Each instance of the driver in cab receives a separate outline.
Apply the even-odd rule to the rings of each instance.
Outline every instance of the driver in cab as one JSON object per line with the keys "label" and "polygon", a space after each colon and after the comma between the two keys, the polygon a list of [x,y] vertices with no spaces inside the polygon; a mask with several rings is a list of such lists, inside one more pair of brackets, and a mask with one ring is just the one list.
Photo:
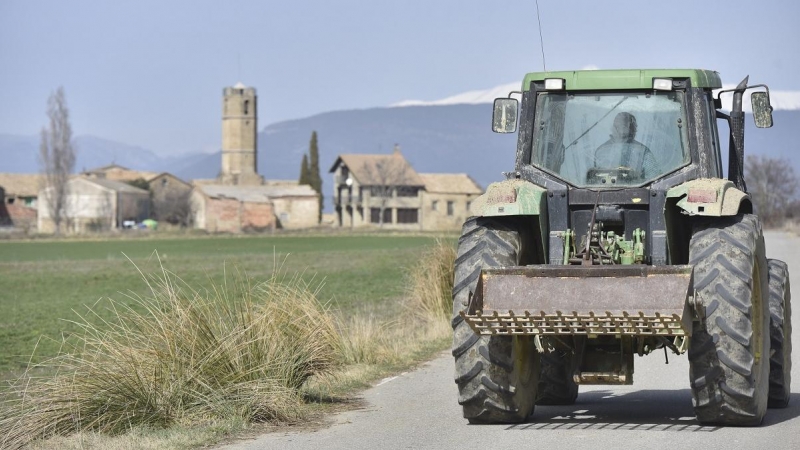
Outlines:
{"label": "driver in cab", "polygon": [[640,142],[636,141],[637,125],[635,116],[626,112],[621,112],[616,115],[611,132],[610,139],[595,150],[595,158],[594,167],[604,169],[625,168],[630,169],[633,177],[649,180],[659,175],[658,164],[649,148]]}

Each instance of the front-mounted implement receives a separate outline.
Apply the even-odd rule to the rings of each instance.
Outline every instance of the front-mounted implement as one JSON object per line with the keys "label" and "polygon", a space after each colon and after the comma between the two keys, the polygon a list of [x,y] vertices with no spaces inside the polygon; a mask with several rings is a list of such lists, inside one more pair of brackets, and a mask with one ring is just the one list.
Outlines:
{"label": "front-mounted implement", "polygon": [[[743,177],[744,133],[743,97],[746,89],[759,88],[750,96],[757,127],[770,127],[772,122],[767,86],[747,86],[747,78],[733,90],[733,109],[728,115],[720,111],[718,73],[704,70],[603,70],[527,74],[518,99],[497,99],[492,126],[496,132],[518,132],[515,169],[472,204],[472,217],[464,224],[455,268],[453,328],[456,377],[464,416],[474,423],[527,421],[536,404],[569,404],[575,401],[580,384],[632,384],[635,358],[660,350],[689,355],[691,387],[697,419],[705,424],[758,425],[768,407],[785,407],[789,397],[791,354],[788,270],[783,262],[766,259],[761,224],[753,210]],[[730,129],[729,167],[724,178],[716,121],[727,121]]]}
{"label": "front-mounted implement", "polygon": [[483,269],[476,288],[467,308],[459,313],[478,335],[583,336],[593,338],[601,335],[649,337],[654,336],[691,336],[692,313],[686,298],[691,298],[691,266],[606,265],[602,267],[538,265],[522,267]]}

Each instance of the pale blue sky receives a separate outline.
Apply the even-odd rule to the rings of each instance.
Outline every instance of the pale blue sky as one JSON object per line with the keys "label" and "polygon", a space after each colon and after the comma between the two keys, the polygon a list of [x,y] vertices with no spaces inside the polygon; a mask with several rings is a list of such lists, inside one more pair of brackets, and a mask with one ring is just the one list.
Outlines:
{"label": "pale blue sky", "polygon": [[[89,134],[142,146],[164,155],[219,148],[221,89],[239,81],[258,88],[260,128],[273,122],[335,110],[384,106],[408,99],[433,100],[471,90],[485,89],[521,79],[525,72],[542,70],[534,1],[385,1],[369,0],[305,1],[67,1],[5,0],[0,3],[0,133],[36,134],[45,122],[46,98],[58,85],[64,85],[76,134]],[[548,69],[663,67],[697,67],[718,70],[726,83],[735,83],[749,73],[753,83],[768,83],[772,89],[800,90],[800,25],[800,2],[690,1],[571,1],[539,0]]]}

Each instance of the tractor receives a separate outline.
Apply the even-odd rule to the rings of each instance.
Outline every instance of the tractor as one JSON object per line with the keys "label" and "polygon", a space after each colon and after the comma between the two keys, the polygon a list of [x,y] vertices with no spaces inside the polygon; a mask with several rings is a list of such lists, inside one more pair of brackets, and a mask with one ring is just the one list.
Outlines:
{"label": "tractor", "polygon": [[[453,313],[455,376],[464,417],[471,423],[511,423],[527,421],[537,405],[567,405],[575,403],[580,385],[632,385],[635,358],[661,351],[688,355],[690,384],[696,418],[702,424],[759,426],[768,408],[786,408],[790,397],[791,325],[789,273],[785,262],[767,258],[761,224],[744,181],[744,95],[748,89],[756,127],[772,127],[772,112],[767,85],[748,85],[748,77],[733,89],[723,90],[718,72],[693,69],[555,71],[526,74],[521,90],[494,101],[492,127],[496,133],[517,133],[516,165],[474,202],[458,243],[453,294]],[[723,173],[724,160],[717,126],[726,122],[729,135],[726,177]],[[728,115],[722,111],[721,94],[732,94],[732,107]]]}

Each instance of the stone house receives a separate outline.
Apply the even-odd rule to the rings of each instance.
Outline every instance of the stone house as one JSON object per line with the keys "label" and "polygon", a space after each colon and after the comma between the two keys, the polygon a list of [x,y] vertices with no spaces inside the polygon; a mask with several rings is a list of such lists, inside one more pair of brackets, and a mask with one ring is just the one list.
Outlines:
{"label": "stone house", "polygon": [[398,230],[421,230],[426,231],[459,229],[468,216],[471,202],[484,191],[467,174],[421,174],[416,172],[396,147],[391,155],[346,154],[339,155],[329,172],[333,174],[334,193],[333,198],[336,216],[335,225],[348,228],[375,227]]}
{"label": "stone house", "polygon": [[317,226],[319,196],[308,185],[263,185],[247,186],[235,185],[201,184],[195,186],[192,196],[193,223],[196,228],[212,232],[226,232],[235,233],[251,231],[270,231],[278,228],[287,229],[296,229]]}
{"label": "stone house", "polygon": [[422,197],[422,216],[423,220],[422,229],[427,230],[446,230],[459,229],[470,215],[471,202],[483,193],[482,188],[470,177],[466,174],[461,173],[445,174],[431,174],[422,173],[418,175],[422,178],[425,187]]}
{"label": "stone house", "polygon": [[[64,211],[63,231],[67,233],[81,233],[95,231],[105,231],[122,227],[124,221],[140,222],[149,217],[150,195],[148,191],[114,180],[76,176],[69,180],[67,186],[68,191]],[[52,195],[53,187],[48,187],[39,191],[38,212],[38,228],[40,233],[51,233],[56,230],[48,205],[48,198]]]}
{"label": "stone house", "polygon": [[0,173],[0,199],[2,203],[0,207],[0,227],[9,227],[26,232],[35,229],[37,225],[37,202],[40,186],[44,185],[43,176],[39,174]]}

